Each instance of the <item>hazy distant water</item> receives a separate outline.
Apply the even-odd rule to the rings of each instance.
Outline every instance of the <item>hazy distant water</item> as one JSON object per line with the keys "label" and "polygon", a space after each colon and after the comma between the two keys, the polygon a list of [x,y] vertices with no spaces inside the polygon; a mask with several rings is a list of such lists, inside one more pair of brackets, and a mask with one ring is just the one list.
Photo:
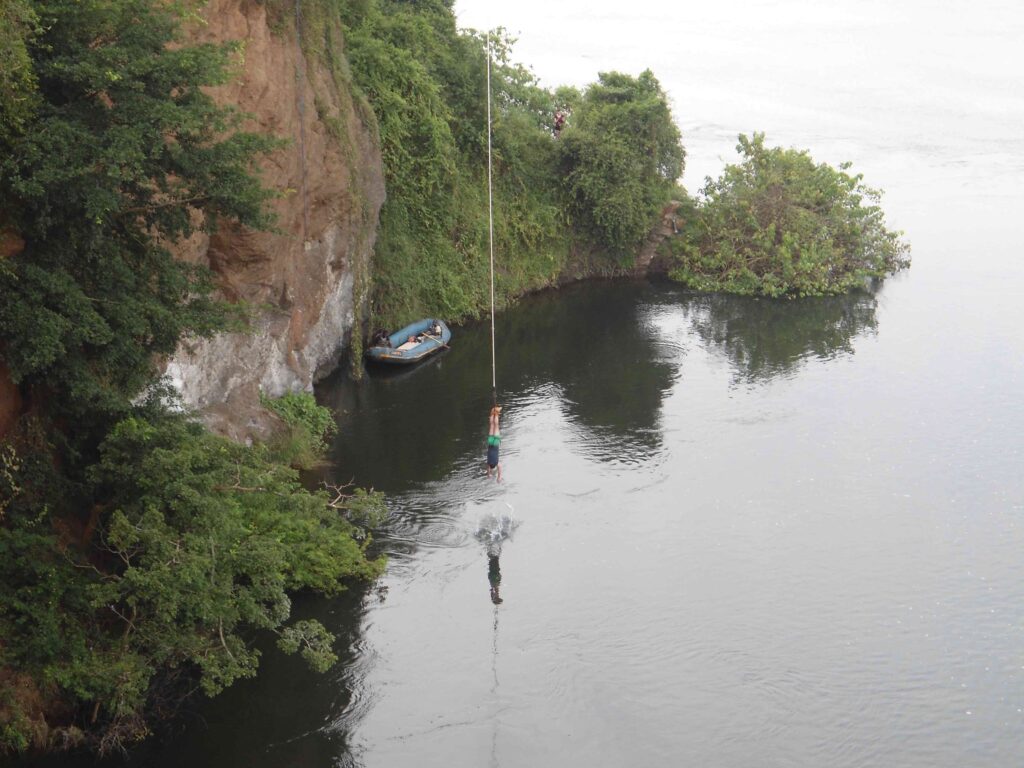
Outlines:
{"label": "hazy distant water", "polygon": [[[296,606],[339,633],[344,666],[324,679],[268,651],[261,676],[193,709],[172,742],[135,754],[134,764],[150,766],[615,766],[1010,766],[1024,764],[1024,257],[1020,218],[1024,205],[1024,90],[1019,48],[1024,16],[1014,3],[832,3],[620,4],[519,2],[505,5],[459,1],[464,24],[523,30],[519,53],[548,82],[587,83],[598,69],[655,70],[672,95],[689,154],[687,186],[731,160],[735,132],[765,129],[770,141],[807,148],[821,161],[849,160],[887,193],[886,208],[914,245],[914,267],[872,295],[783,303],[701,295],[646,282],[595,283],[528,299],[499,318],[499,385],[507,407],[503,453],[508,482],[499,487],[481,477],[489,382],[487,328],[458,329],[450,354],[406,375],[330,381],[318,394],[340,414],[334,477],[387,491],[393,521],[377,538],[391,560],[380,590]],[[519,527],[500,544],[500,606],[491,601],[496,573],[478,529],[510,508]]]}
{"label": "hazy distant water", "polygon": [[924,196],[931,202],[938,184],[951,184],[955,196],[965,187],[978,194],[1021,194],[1024,110],[1024,7],[1013,0],[914,0],[884,1],[753,0],[716,2],[614,2],[523,0],[515,3],[457,0],[460,24],[481,29],[503,26],[520,39],[514,56],[532,67],[545,85],[591,83],[599,72],[616,69],[634,74],[651,67],[670,95],[689,155],[684,183],[693,192],[733,158],[736,133],[766,130],[770,142],[809,149],[817,159],[834,163],[851,160],[870,182],[887,190],[898,225],[907,227]]}

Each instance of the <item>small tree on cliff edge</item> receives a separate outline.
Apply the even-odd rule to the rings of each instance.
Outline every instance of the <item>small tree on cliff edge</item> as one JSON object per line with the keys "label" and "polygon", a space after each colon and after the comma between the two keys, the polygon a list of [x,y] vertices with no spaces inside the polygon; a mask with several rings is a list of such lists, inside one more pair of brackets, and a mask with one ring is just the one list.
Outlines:
{"label": "small tree on cliff edge", "polygon": [[599,82],[587,88],[579,105],[574,105],[573,118],[561,135],[562,175],[569,211],[577,227],[618,258],[629,258],[642,243],[661,207],[669,198],[682,171],[685,156],[679,131],[673,120],[666,96],[652,72],[648,70],[636,78],[618,72],[600,73]]}

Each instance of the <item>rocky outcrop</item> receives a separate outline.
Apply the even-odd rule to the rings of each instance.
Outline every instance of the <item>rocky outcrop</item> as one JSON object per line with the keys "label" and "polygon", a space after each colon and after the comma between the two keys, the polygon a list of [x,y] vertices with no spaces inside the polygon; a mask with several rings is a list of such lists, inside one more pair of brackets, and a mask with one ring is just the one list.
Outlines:
{"label": "rocky outcrop", "polygon": [[12,380],[8,368],[0,363],[0,438],[4,437],[11,430],[21,413],[22,409],[22,401],[19,390]]}
{"label": "rocky outcrop", "polygon": [[634,270],[636,274],[646,274],[652,272],[667,272],[667,265],[657,259],[659,246],[669,237],[678,234],[680,225],[677,217],[677,213],[682,204],[680,201],[671,201],[662,210],[660,218],[649,234],[635,261]]}
{"label": "rocky outcrop", "polygon": [[[6,435],[13,426],[22,410],[22,400],[18,388],[11,379],[9,370],[6,365],[0,363],[0,438]],[[0,226],[0,259],[6,259],[17,255],[24,249],[25,245],[24,241],[16,231],[7,226]]]}
{"label": "rocky outcrop", "polygon": [[[209,264],[224,298],[245,303],[253,312],[251,333],[224,333],[212,339],[182,343],[165,370],[181,393],[186,404],[201,411],[212,428],[239,438],[259,429],[258,393],[278,395],[290,390],[310,389],[314,381],[334,368],[363,312],[369,281],[369,266],[384,189],[379,143],[371,111],[352,90],[334,62],[345,57],[340,49],[327,56],[304,52],[291,15],[268,20],[269,5],[250,0],[212,0],[205,7],[206,24],[193,35],[199,41],[243,41],[244,60],[238,79],[212,91],[217,102],[233,105],[252,116],[248,128],[288,139],[289,144],[261,163],[262,183],[282,195],[274,203],[279,233],[255,232],[226,225],[210,237],[197,237],[179,249],[179,257]],[[339,25],[316,31],[317,45],[344,44]]]}
{"label": "rocky outcrop", "polygon": [[25,243],[17,231],[10,227],[0,226],[0,259],[12,257],[20,253],[25,248]]}

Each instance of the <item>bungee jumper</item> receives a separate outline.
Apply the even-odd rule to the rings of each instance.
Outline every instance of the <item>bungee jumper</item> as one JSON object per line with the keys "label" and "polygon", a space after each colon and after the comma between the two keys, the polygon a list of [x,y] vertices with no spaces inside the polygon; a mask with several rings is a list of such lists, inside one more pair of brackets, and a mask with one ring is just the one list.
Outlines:
{"label": "bungee jumper", "polygon": [[496,475],[496,481],[500,483],[502,474],[499,453],[501,439],[500,428],[500,420],[501,406],[494,405],[490,411],[489,424],[489,430],[487,442],[487,475],[489,478],[494,471]]}

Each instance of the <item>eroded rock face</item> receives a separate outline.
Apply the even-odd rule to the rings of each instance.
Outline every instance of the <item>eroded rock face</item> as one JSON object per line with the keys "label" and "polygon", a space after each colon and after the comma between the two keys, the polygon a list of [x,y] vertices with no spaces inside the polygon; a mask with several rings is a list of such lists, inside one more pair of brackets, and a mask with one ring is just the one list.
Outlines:
{"label": "eroded rock face", "polygon": [[635,261],[634,271],[638,274],[646,274],[652,272],[664,273],[668,271],[668,265],[664,259],[657,260],[659,246],[668,238],[679,233],[678,211],[683,204],[679,201],[672,201],[663,208],[659,219],[650,232]]}
{"label": "eroded rock face", "polygon": [[[215,273],[221,293],[229,300],[246,302],[256,313],[251,333],[222,334],[213,339],[182,343],[166,369],[187,405],[201,410],[212,428],[239,437],[259,431],[256,405],[260,390],[274,397],[290,390],[305,389],[335,367],[364,308],[379,209],[385,197],[379,144],[370,112],[324,60],[302,53],[291,16],[268,23],[267,6],[252,0],[210,0],[204,11],[208,24],[193,34],[198,41],[244,41],[244,63],[236,80],[212,92],[218,103],[232,104],[253,117],[246,127],[288,139],[290,144],[261,163],[262,184],[283,194],[273,205],[280,233],[254,232],[227,224],[210,237],[197,237],[179,248],[180,258],[207,263]],[[330,37],[341,47],[341,27],[332,27]]]}
{"label": "eroded rock face", "polygon": [[0,363],[0,440],[12,429],[22,410],[22,401],[19,390],[10,377],[8,368]]}
{"label": "eroded rock face", "polygon": [[[22,400],[18,388],[11,379],[9,370],[6,365],[0,363],[0,438],[4,437],[10,430],[21,413],[22,407]],[[0,260],[15,256],[23,250],[25,245],[24,241],[16,231],[9,227],[0,225]]]}

